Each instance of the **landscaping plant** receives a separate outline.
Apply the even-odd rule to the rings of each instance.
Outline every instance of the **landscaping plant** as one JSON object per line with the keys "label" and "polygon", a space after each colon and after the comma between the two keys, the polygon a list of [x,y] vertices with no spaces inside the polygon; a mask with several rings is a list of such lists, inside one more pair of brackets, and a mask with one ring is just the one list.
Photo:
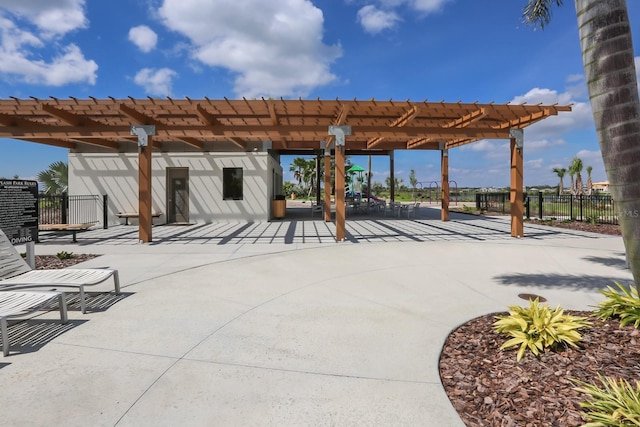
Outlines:
{"label": "landscaping plant", "polygon": [[558,344],[563,343],[575,348],[582,337],[578,329],[589,326],[590,322],[586,318],[568,315],[564,314],[563,309],[558,306],[551,310],[547,304],[541,306],[538,298],[530,301],[529,307],[509,306],[509,316],[496,316],[497,320],[494,324],[495,331],[512,337],[499,348],[504,349],[520,345],[517,355],[517,361],[521,360],[527,348],[536,356],[545,349],[553,347]]}
{"label": "landscaping plant", "polygon": [[58,259],[63,260],[69,259],[73,257],[73,253],[72,252],[60,251],[62,252],[58,252],[56,255]]}
{"label": "landscaping plant", "polygon": [[635,388],[627,381],[623,379],[616,381],[615,379],[598,375],[599,380],[602,384],[602,388],[597,385],[590,384],[574,379],[573,382],[580,386],[575,388],[575,390],[589,395],[590,399],[580,403],[580,406],[587,411],[583,411],[584,416],[589,422],[582,427],[609,427],[640,426],[640,382],[636,381]]}
{"label": "landscaping plant", "polygon": [[594,312],[597,317],[604,320],[614,317],[620,318],[620,326],[624,326],[633,323],[635,328],[640,327],[640,299],[638,295],[638,291],[634,285],[629,285],[628,289],[616,281],[615,283],[619,291],[608,285],[608,289],[599,291],[607,298],[599,304]]}

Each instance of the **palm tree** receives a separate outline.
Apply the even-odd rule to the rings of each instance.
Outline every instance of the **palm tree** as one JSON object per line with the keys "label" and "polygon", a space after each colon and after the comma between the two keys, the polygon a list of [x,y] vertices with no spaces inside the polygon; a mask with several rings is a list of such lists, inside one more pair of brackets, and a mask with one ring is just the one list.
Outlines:
{"label": "palm tree", "polygon": [[570,166],[569,165],[569,169],[573,171],[576,177],[575,182],[575,186],[574,195],[582,195],[584,191],[583,190],[583,183],[581,175],[583,168],[583,162],[579,157],[574,157]]}
{"label": "palm tree", "polygon": [[564,188],[563,179],[568,169],[564,168],[553,168],[553,172],[558,176],[559,180],[558,191],[558,195],[562,195]]}
{"label": "palm tree", "polygon": [[568,173],[570,177],[570,193],[571,195],[575,195],[575,173],[576,175],[575,169],[571,168],[571,165],[568,169]]}
{"label": "palm tree", "polygon": [[298,185],[301,185],[303,180],[303,170],[306,166],[306,160],[303,158],[299,157],[294,159],[290,166],[289,171],[294,172],[294,179],[298,180]]}
{"label": "palm tree", "polygon": [[[640,293],[640,229],[635,218],[640,211],[640,147],[637,140],[640,129],[640,100],[634,60],[634,53],[626,0],[575,0],[584,69],[596,129],[611,193],[621,214],[619,220],[627,257],[637,288]],[[525,20],[541,27],[550,22],[552,4],[561,5],[562,0],[529,0],[524,12]]]}
{"label": "palm tree", "polygon": [[411,169],[410,172],[409,178],[410,184],[412,187],[412,197],[415,202],[416,198],[416,187],[418,183],[418,180],[414,169]]}
{"label": "palm tree", "polygon": [[593,168],[592,166],[587,166],[586,169],[588,175],[587,182],[587,193],[590,197],[592,195],[593,187],[592,176],[591,176]]}
{"label": "palm tree", "polygon": [[43,184],[44,188],[44,193],[47,195],[59,195],[67,192],[68,186],[68,165],[60,160],[49,165],[48,169],[39,173],[37,177],[39,182]]}

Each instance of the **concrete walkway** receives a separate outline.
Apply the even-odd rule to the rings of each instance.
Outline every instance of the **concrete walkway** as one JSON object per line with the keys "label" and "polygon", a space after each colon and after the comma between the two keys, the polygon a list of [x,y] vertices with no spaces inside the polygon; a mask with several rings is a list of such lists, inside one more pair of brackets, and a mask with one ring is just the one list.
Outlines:
{"label": "concrete walkway", "polygon": [[[144,245],[129,241],[138,227],[116,227],[80,235],[78,244],[72,245],[69,238],[59,237],[35,246],[37,254],[67,252],[105,254],[83,264],[87,267],[111,266],[120,270],[124,296],[102,295],[92,300],[94,311],[82,316],[76,304],[71,304],[69,325],[56,324],[54,312],[10,327],[15,340],[11,355],[0,360],[0,383],[2,387],[2,424],[14,426],[349,426],[463,426],[445,394],[439,378],[438,363],[441,348],[450,331],[475,316],[505,310],[509,304],[527,304],[517,294],[530,293],[544,296],[552,307],[559,304],[568,309],[589,309],[601,299],[598,290],[615,281],[631,281],[620,238],[526,226],[527,239],[509,239],[506,219],[474,219],[472,224],[461,215],[449,224],[422,219],[392,223],[347,221],[350,241],[338,244],[314,234],[298,235],[295,229],[278,236],[277,224],[291,230],[291,223],[241,224],[154,228],[155,243]],[[322,223],[306,222],[308,230],[322,230]]]}

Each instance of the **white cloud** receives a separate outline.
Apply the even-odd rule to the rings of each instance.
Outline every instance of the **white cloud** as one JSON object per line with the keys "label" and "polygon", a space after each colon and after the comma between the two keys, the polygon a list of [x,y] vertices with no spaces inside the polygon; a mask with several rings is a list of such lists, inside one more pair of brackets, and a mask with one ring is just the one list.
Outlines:
{"label": "white cloud", "polygon": [[[366,3],[377,3],[375,4],[369,4],[363,7],[358,11],[357,20],[366,32],[376,34],[384,30],[394,28],[401,19],[398,11],[405,10],[414,15],[423,16],[438,12],[451,0],[370,0]],[[350,4],[354,0],[345,0]]]}
{"label": "white cloud", "polygon": [[540,169],[543,167],[544,163],[544,159],[540,158],[536,159],[534,159],[526,161],[525,164],[525,168]]}
{"label": "white cloud", "polygon": [[84,28],[88,25],[84,10],[85,0],[2,0],[2,7],[13,15],[27,20],[38,27],[45,37],[60,36],[77,29]]}
{"label": "white cloud", "polygon": [[411,8],[415,9],[415,10],[427,13],[432,13],[441,10],[445,3],[446,3],[450,0],[411,0],[409,3]]}
{"label": "white cloud", "polygon": [[378,9],[373,5],[367,5],[359,10],[357,16],[358,21],[362,26],[366,32],[373,34],[378,33],[386,29],[392,28],[400,21],[400,17],[394,12],[390,11],[385,11]]}
{"label": "white cloud", "polygon": [[143,25],[132,27],[129,31],[129,40],[137,46],[143,52],[147,53],[154,49],[156,46],[158,38],[156,33],[147,26]]}
{"label": "white cloud", "polygon": [[[0,12],[0,68],[0,78],[17,78],[28,83],[52,86],[61,86],[72,83],[83,83],[96,84],[98,65],[92,60],[87,60],[78,46],[74,44],[61,45],[58,40],[67,32],[85,27],[87,23],[84,13],[84,0],[4,0],[3,8]],[[22,28],[17,24],[22,20],[26,20],[35,26],[38,32],[34,33]],[[48,60],[42,59],[42,52],[46,47],[54,53]]]}
{"label": "white cloud", "polygon": [[133,81],[144,88],[146,93],[150,95],[161,96],[167,96],[171,94],[171,89],[172,81],[178,74],[173,70],[166,68],[158,69],[144,68],[137,73]]}
{"label": "white cloud", "polygon": [[236,73],[234,92],[239,96],[253,97],[264,96],[305,96],[314,88],[334,82],[337,78],[330,70],[330,64],[342,54],[340,45],[327,46],[322,42],[324,18],[322,12],[308,0],[247,0],[240,2],[233,0],[222,0],[215,2],[207,0],[164,0],[158,12],[166,27],[187,37],[191,43],[193,57],[206,65],[225,68]]}
{"label": "white cloud", "polygon": [[515,97],[511,102],[514,104],[538,104],[551,105],[555,104],[564,105],[571,105],[573,111],[569,112],[559,112],[557,116],[552,116],[525,129],[525,142],[530,139],[534,140],[543,139],[553,139],[572,130],[581,129],[586,129],[593,126],[593,118],[591,108],[589,103],[575,100],[569,92],[558,93],[558,91],[542,88],[535,88],[523,95]]}
{"label": "white cloud", "polygon": [[541,139],[537,140],[525,140],[525,148],[527,152],[533,152],[557,146],[561,146],[566,144],[566,141],[563,139]]}

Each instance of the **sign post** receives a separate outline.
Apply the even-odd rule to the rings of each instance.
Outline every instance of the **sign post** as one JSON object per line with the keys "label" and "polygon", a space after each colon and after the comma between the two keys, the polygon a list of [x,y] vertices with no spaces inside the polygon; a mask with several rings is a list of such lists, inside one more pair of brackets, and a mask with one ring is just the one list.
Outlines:
{"label": "sign post", "polygon": [[0,180],[0,227],[12,244],[26,244],[27,252],[27,263],[33,268],[35,268],[35,243],[38,237],[39,214],[38,203],[38,185],[37,181],[25,180]]}

